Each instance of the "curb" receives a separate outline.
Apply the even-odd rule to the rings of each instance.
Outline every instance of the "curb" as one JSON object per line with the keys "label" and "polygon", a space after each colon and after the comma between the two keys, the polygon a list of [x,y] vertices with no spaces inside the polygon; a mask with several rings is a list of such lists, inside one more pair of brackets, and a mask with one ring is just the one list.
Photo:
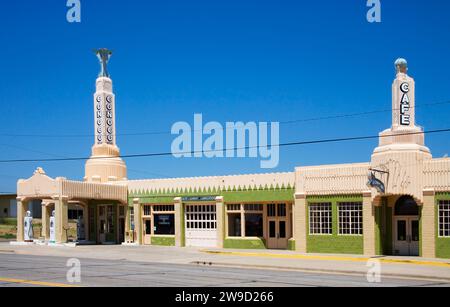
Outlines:
{"label": "curb", "polygon": [[[196,265],[223,267],[234,268],[259,269],[271,270],[284,271],[293,271],[309,273],[314,273],[332,275],[346,275],[366,277],[367,272],[356,271],[338,270],[316,269],[303,268],[293,267],[288,267],[265,265],[237,264],[231,263],[227,263],[204,261],[194,261],[189,264]],[[383,273],[382,278],[400,279],[411,280],[411,279],[425,281],[437,282],[450,283],[450,278],[444,278],[432,276],[399,274],[387,273]]]}
{"label": "curb", "polygon": [[349,255],[347,256],[336,256],[320,255],[316,256],[310,255],[288,254],[275,254],[267,253],[245,252],[223,251],[205,250],[200,251],[208,254],[228,256],[253,257],[279,259],[315,260],[328,261],[339,261],[362,262],[366,262],[370,260],[377,260],[383,263],[426,266],[441,267],[450,268],[450,262],[446,262],[445,260],[441,262],[437,261],[423,260],[396,259],[386,258],[381,258],[376,256],[372,257],[357,257]]}

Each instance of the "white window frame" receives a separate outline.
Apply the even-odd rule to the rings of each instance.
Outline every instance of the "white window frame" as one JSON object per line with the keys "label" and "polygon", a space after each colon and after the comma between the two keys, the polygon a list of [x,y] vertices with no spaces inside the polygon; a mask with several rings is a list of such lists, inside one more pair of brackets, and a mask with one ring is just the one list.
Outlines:
{"label": "white window frame", "polygon": [[[343,236],[363,236],[363,202],[338,202],[337,206],[338,212],[338,235]],[[348,233],[343,232],[346,228],[350,232]],[[347,222],[342,221],[346,218],[350,220]],[[342,227],[347,224],[350,226],[348,228],[344,227]],[[353,222],[353,219],[357,219],[357,222]],[[347,212],[347,216],[342,215]]]}
{"label": "white window frame", "polygon": [[[450,219],[450,200],[440,200],[438,204],[438,237],[441,238],[450,238],[450,222],[448,223],[445,222],[445,218],[446,218]],[[445,235],[445,231],[449,233],[449,235]],[[443,221],[441,224],[441,219],[443,219]]]}
{"label": "white window frame", "polygon": [[[316,236],[333,236],[333,204],[330,202],[318,203],[320,202],[308,203],[309,230],[309,235]],[[318,224],[313,220],[317,218],[319,219],[319,227],[314,227],[312,226]],[[318,213],[318,216],[313,214],[311,213]],[[325,227],[324,224],[328,224]],[[320,232],[316,232],[317,229]],[[324,230],[330,230],[326,232]]]}

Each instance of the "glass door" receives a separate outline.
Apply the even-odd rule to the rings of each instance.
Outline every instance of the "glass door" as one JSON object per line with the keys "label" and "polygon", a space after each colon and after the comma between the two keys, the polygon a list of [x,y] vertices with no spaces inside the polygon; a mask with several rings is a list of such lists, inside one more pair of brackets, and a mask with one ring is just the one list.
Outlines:
{"label": "glass door", "polygon": [[106,241],[107,226],[106,211],[106,206],[102,205],[100,206],[98,206],[98,238],[99,243],[105,243]]}
{"label": "glass door", "polygon": [[114,236],[114,205],[98,205],[98,240],[100,244],[109,243],[114,243],[116,240]]}
{"label": "glass door", "polygon": [[419,228],[419,217],[396,217],[394,222],[395,230],[394,239],[395,251],[397,255],[402,256],[419,256],[419,245],[420,241]]}
{"label": "glass door", "polygon": [[268,234],[267,247],[270,249],[286,249],[288,245],[288,231],[287,204],[267,204],[267,214],[268,218],[267,222],[268,228]]}
{"label": "glass door", "polygon": [[144,218],[143,221],[143,242],[145,245],[149,245],[151,244],[152,228],[152,222],[151,218]]}

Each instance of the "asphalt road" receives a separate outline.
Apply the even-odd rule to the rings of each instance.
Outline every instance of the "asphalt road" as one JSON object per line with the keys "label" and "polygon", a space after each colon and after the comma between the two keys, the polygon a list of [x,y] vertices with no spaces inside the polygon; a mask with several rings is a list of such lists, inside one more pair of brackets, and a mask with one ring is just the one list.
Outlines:
{"label": "asphalt road", "polygon": [[[283,271],[191,265],[134,262],[123,260],[80,259],[81,265],[81,283],[72,285],[93,287],[102,286],[116,286],[187,287],[285,287],[320,286],[324,287],[343,286],[357,287],[364,286],[390,286],[449,287],[450,283],[446,283],[409,279],[383,278],[381,283],[371,284],[367,282],[365,276],[308,273],[296,271]],[[35,286],[59,286],[63,284],[69,284],[65,275],[69,269],[66,265],[69,258],[42,256],[19,255],[5,253],[0,255],[0,287]]]}

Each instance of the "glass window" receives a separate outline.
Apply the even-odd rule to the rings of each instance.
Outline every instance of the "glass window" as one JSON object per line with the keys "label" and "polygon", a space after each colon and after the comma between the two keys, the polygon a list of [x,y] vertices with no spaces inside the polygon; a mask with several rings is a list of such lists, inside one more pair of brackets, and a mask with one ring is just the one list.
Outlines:
{"label": "glass window", "polygon": [[417,242],[420,240],[419,237],[419,221],[415,220],[414,219],[411,223],[412,241]]}
{"label": "glass window", "polygon": [[154,217],[154,223],[155,227],[154,234],[159,235],[174,235],[175,233],[174,214],[155,214]]}
{"label": "glass window", "polygon": [[415,216],[419,215],[419,208],[417,204],[414,199],[410,196],[402,196],[396,202],[394,211],[396,216]]}
{"label": "glass window", "polygon": [[100,221],[100,234],[104,234],[106,229],[106,224],[104,219],[103,219],[101,220]]}
{"label": "glass window", "polygon": [[270,217],[275,217],[276,215],[276,205],[274,204],[268,204],[267,207],[267,216]]}
{"label": "glass window", "polygon": [[228,204],[227,207],[227,211],[240,211],[241,207],[241,205],[239,204]]}
{"label": "glass window", "polygon": [[363,206],[361,202],[347,202],[338,204],[339,224],[339,235],[363,235]]}
{"label": "glass window", "polygon": [[145,219],[145,234],[147,235],[151,235],[151,220],[147,219],[146,221]]}
{"label": "glass window", "polygon": [[107,211],[108,217],[107,215],[108,221],[108,227],[107,232],[111,234],[114,233],[114,206],[109,206],[107,207]]}
{"label": "glass window", "polygon": [[174,206],[175,205],[154,205],[153,207],[153,211],[156,212],[166,212],[175,211]]}
{"label": "glass window", "polygon": [[309,205],[309,222],[310,234],[332,234],[332,207],[331,203],[313,203]]}
{"label": "glass window", "polygon": [[68,219],[71,220],[76,220],[79,218],[77,217],[83,216],[83,210],[79,209],[69,209],[68,212]]}
{"label": "glass window", "polygon": [[95,207],[91,206],[89,206],[89,227],[90,235],[93,237],[95,233],[95,217]]}
{"label": "glass window", "polygon": [[439,204],[439,236],[442,237],[450,237],[450,200],[446,200],[444,201],[440,201]]}
{"label": "glass window", "polygon": [[262,237],[263,235],[263,214],[245,214],[245,233],[247,237]]}
{"label": "glass window", "polygon": [[276,222],[274,221],[269,221],[269,237],[271,238],[275,238],[276,236]]}
{"label": "glass window", "polygon": [[244,207],[245,211],[263,211],[263,205],[261,204],[245,204]]}
{"label": "glass window", "polygon": [[151,205],[144,205],[143,211],[143,215],[146,216],[150,216],[151,214]]}
{"label": "glass window", "polygon": [[400,241],[406,241],[406,231],[407,233],[406,227],[407,225],[405,220],[398,220],[397,223],[397,240]]}
{"label": "glass window", "polygon": [[125,206],[119,206],[119,216],[122,217],[125,215]]}
{"label": "glass window", "polygon": [[242,235],[241,232],[241,214],[239,213],[229,213],[228,216],[228,236],[233,237],[239,237]]}
{"label": "glass window", "polygon": [[216,205],[186,205],[186,224],[188,229],[217,229],[216,222]]}
{"label": "glass window", "polygon": [[284,221],[280,221],[279,224],[279,234],[280,238],[286,238],[286,222]]}
{"label": "glass window", "polygon": [[130,207],[129,209],[130,213],[129,216],[130,214],[130,230],[134,231],[135,227],[134,220],[134,207]]}
{"label": "glass window", "polygon": [[281,217],[285,217],[286,215],[286,204],[278,204],[277,207],[277,216]]}

